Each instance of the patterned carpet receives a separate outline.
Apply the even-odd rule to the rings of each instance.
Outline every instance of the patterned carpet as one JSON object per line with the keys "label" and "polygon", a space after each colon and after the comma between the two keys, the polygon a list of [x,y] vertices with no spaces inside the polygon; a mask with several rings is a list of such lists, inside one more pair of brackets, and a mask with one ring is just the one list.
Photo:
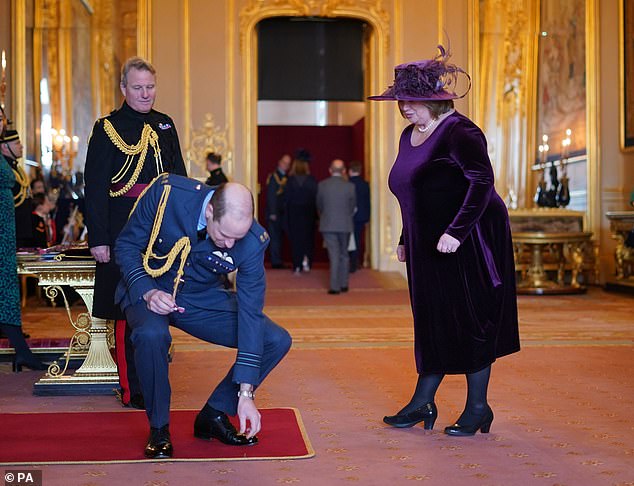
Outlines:
{"label": "patterned carpet", "polygon": [[[396,430],[383,425],[381,417],[396,412],[410,397],[416,377],[413,364],[411,320],[406,285],[400,276],[363,270],[352,276],[349,294],[326,296],[327,273],[319,270],[296,278],[288,271],[270,271],[266,312],[294,335],[294,348],[258,392],[258,404],[264,407],[295,407],[300,410],[317,456],[308,460],[230,463],[54,466],[43,467],[46,486],[127,484],[148,486],[215,485],[351,485],[421,484],[438,485],[634,485],[634,382],[631,371],[634,354],[634,297],[591,289],[586,295],[519,297],[523,350],[494,364],[489,399],[496,415],[490,433],[468,438],[452,438],[442,433],[443,427],[454,422],[463,407],[465,392],[464,376],[447,376],[436,397],[440,415],[433,432],[418,427]],[[175,352],[171,369],[173,410],[199,408],[234,358],[236,352],[201,343],[179,332],[174,332]],[[30,394],[37,372],[11,373],[9,364],[0,364],[0,412],[122,410],[112,397],[35,397]],[[25,325],[33,336],[60,337],[69,334],[62,312],[31,303],[25,313]],[[142,442],[145,437],[122,438]],[[59,446],[71,438],[60,438]]]}

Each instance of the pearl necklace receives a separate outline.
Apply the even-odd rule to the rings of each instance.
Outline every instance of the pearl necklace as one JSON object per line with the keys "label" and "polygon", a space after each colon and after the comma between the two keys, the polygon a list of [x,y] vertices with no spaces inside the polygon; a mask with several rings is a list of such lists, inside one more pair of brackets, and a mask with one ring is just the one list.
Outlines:
{"label": "pearl necklace", "polygon": [[424,127],[420,125],[416,125],[416,129],[420,132],[422,133],[426,133],[428,131],[436,124],[437,120],[438,119],[435,119],[431,121],[431,123],[425,126]]}

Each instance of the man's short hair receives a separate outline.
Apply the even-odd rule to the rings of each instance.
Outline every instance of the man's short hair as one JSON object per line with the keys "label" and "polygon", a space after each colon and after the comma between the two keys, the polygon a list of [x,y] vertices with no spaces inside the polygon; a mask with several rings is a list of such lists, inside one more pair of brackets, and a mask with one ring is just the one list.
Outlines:
{"label": "man's short hair", "polygon": [[209,152],[206,157],[206,159],[212,163],[214,163],[220,165],[222,160],[222,156],[221,155],[214,152]]}
{"label": "man's short hair", "polygon": [[37,182],[41,182],[44,186],[46,189],[46,185],[43,179],[37,178],[35,178],[30,181],[30,189],[33,190],[35,185]]}
{"label": "man's short hair", "polygon": [[360,161],[354,160],[350,162],[349,167],[349,171],[352,172],[359,173],[359,175],[362,171],[362,165]]}
{"label": "man's short hair", "polygon": [[[227,213],[228,207],[226,195],[225,196],[226,191],[227,183],[221,183],[215,190],[211,198],[209,203],[213,209],[213,214],[212,221],[218,221]],[[253,194],[249,191],[251,199],[251,208],[254,208],[254,203]]]}
{"label": "man's short hair", "polygon": [[131,57],[126,61],[122,67],[121,72],[121,86],[127,86],[127,76],[130,70],[134,68],[134,69],[147,71],[151,73],[152,75],[156,75],[156,70],[152,64],[148,61],[140,57]]}
{"label": "man's short hair", "polygon": [[33,210],[37,209],[37,207],[44,204],[47,198],[47,195],[43,193],[37,193],[32,195],[32,206]]}

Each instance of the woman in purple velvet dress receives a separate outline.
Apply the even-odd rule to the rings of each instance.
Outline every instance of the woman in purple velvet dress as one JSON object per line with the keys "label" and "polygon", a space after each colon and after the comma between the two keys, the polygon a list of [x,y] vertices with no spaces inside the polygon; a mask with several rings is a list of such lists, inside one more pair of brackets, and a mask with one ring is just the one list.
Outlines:
{"label": "woman in purple velvet dress", "polygon": [[375,100],[397,100],[402,115],[411,123],[402,133],[397,157],[389,177],[389,185],[401,207],[403,229],[397,252],[398,260],[406,262],[415,333],[415,352],[418,380],[412,400],[395,415],[383,418],[387,424],[397,427],[410,427],[422,421],[426,429],[432,429],[437,416],[435,393],[445,374],[465,374],[467,379],[467,396],[465,408],[455,424],[445,428],[445,433],[458,436],[473,435],[478,431],[488,433],[494,416],[486,399],[492,362],[500,357],[520,350],[515,287],[515,274],[511,236],[507,209],[494,188],[494,179],[483,133],[474,123],[454,109],[453,99],[463,97],[453,91],[459,75],[469,76],[461,69],[447,62],[449,54],[439,45],[440,54],[434,59],[400,65],[395,68],[395,82],[382,95],[369,98]]}

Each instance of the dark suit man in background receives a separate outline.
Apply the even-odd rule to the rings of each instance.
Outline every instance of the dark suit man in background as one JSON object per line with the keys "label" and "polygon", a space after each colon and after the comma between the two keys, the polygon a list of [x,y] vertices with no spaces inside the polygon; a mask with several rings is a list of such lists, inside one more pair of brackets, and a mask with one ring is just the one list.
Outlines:
{"label": "dark suit man in background", "polygon": [[356,202],[357,209],[353,218],[354,228],[355,250],[349,252],[350,266],[350,272],[353,273],[363,264],[363,254],[360,253],[363,234],[366,225],[370,219],[370,193],[369,184],[361,177],[362,165],[360,161],[351,161],[348,169],[349,181],[355,186]]}
{"label": "dark suit man in background", "polygon": [[210,174],[208,178],[205,183],[210,186],[217,186],[223,183],[228,182],[228,180],[221,167],[222,157],[221,155],[214,152],[209,152],[206,157],[206,167]]}
{"label": "dark suit man in background", "polygon": [[319,182],[317,196],[317,208],[320,218],[319,228],[327,248],[330,266],[330,283],[329,294],[337,294],[348,291],[349,265],[348,247],[350,239],[350,235],[353,230],[353,217],[356,205],[355,186],[345,179],[345,166],[343,161],[337,158],[331,162],[329,170],[331,177]]}
{"label": "dark suit man in background", "polygon": [[134,57],[127,60],[122,69],[120,88],[125,98],[121,107],[106,117],[97,120],[93,128],[89,142],[85,168],[85,186],[86,220],[90,250],[97,263],[95,278],[92,315],[98,318],[115,320],[115,340],[121,390],[122,404],[143,408],[143,401],[134,368],[133,355],[123,314],[114,301],[115,288],[120,278],[120,271],[111,254],[116,239],[124,225],[137,198],[148,183],[161,173],[168,172],[187,175],[173,119],[152,109],[156,96],[156,71],[150,63],[141,58]]}
{"label": "dark suit man in background", "polygon": [[[291,336],[262,313],[265,291],[264,253],[268,243],[268,233],[253,219],[253,197],[246,187],[236,183],[224,184],[215,189],[191,179],[165,174],[151,185],[138,204],[117,240],[115,252],[123,277],[117,289],[117,301],[125,311],[132,333],[136,361],[151,429],[144,455],[150,458],[172,457],[172,447],[169,426],[170,387],[168,377],[168,352],[171,342],[169,324],[205,341],[237,349],[237,357],[230,371],[215,389],[194,422],[194,436],[209,440],[216,438],[229,445],[251,445],[258,441],[255,435],[261,428],[260,415],[254,403],[254,390],[286,354],[291,344]],[[237,269],[236,293],[225,290],[222,276]],[[227,416],[237,414],[240,421],[240,434],[230,423]]]}
{"label": "dark suit man in background", "polygon": [[270,255],[272,267],[278,269],[283,268],[282,253],[282,241],[284,230],[284,218],[285,196],[284,192],[292,160],[290,154],[284,154],[280,159],[277,164],[276,170],[267,177],[266,208],[266,223],[270,238]]}

